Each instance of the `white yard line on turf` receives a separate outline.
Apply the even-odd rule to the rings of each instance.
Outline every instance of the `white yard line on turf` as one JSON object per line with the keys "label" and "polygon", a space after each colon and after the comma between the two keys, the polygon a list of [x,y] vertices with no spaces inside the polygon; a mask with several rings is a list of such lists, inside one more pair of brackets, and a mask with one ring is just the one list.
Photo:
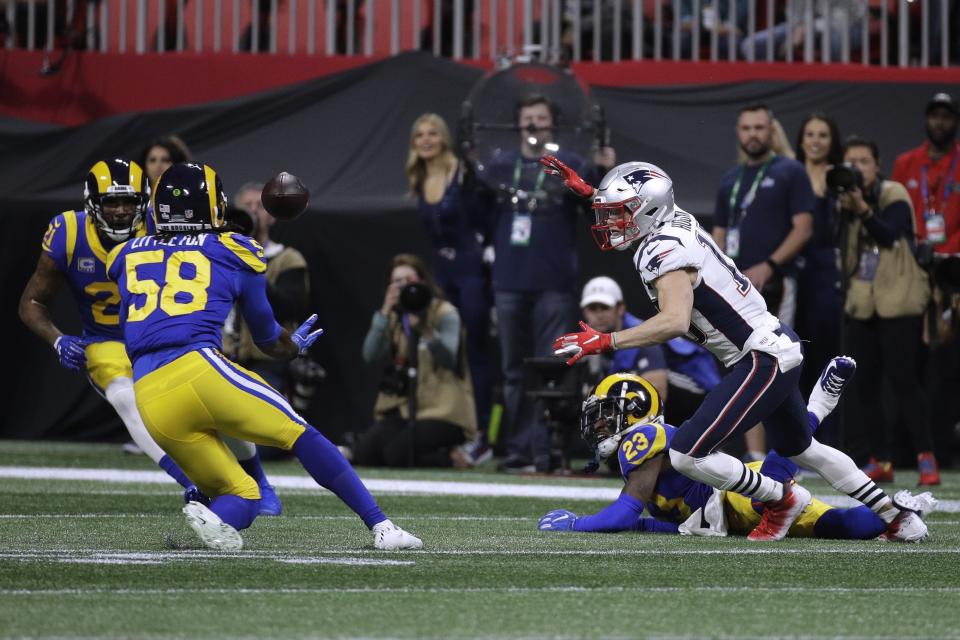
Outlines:
{"label": "white yard line on turf", "polygon": [[818,587],[780,586],[776,587],[726,586],[659,587],[647,586],[628,587],[618,586],[588,587],[568,586],[534,587],[454,587],[442,588],[420,587],[371,587],[347,588],[341,587],[315,588],[201,588],[135,589],[124,588],[112,589],[93,588],[75,589],[0,589],[0,595],[71,595],[82,596],[119,595],[152,595],[218,594],[231,595],[300,594],[373,594],[393,593],[398,594],[525,593],[682,593],[686,592],[737,593],[767,592],[776,593],[960,593],[960,587]]}
{"label": "white yard line on turf", "polygon": [[[492,497],[517,497],[609,501],[615,500],[621,491],[616,487],[585,487],[566,485],[473,482],[388,479],[365,479],[364,483],[374,494],[442,495]],[[172,484],[173,480],[165,472],[110,469],[0,466],[0,478],[87,481],[112,483]],[[278,488],[323,490],[310,478],[305,476],[270,475],[271,484]],[[860,504],[847,496],[825,495],[818,498],[831,505],[845,507]],[[960,513],[960,500],[941,500],[937,512]]]}

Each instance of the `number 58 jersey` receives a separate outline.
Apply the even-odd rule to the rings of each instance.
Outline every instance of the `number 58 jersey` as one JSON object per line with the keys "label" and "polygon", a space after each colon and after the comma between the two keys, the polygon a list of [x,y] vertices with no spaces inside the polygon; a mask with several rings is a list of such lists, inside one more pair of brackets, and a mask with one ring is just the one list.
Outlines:
{"label": "number 58 jersey", "polygon": [[134,364],[134,378],[139,378],[188,352],[208,347],[220,350],[222,342],[222,327],[233,305],[238,301],[256,342],[263,344],[275,341],[281,332],[266,297],[265,262],[262,247],[253,239],[234,233],[155,235],[131,240],[111,250],[107,260],[107,276],[117,282],[121,300],[120,314],[127,351]]}

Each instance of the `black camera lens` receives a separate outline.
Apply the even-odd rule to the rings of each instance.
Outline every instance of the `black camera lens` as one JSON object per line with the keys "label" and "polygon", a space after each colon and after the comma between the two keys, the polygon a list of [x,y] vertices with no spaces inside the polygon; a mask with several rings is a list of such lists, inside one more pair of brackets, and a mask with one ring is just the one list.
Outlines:
{"label": "black camera lens", "polygon": [[427,309],[432,299],[432,293],[428,285],[420,282],[415,282],[405,285],[401,290],[399,296],[399,305],[402,311],[409,313],[420,313]]}
{"label": "black camera lens", "polygon": [[837,195],[851,191],[856,188],[863,189],[863,179],[862,175],[856,167],[850,163],[846,163],[831,168],[825,176],[827,189],[831,195]]}

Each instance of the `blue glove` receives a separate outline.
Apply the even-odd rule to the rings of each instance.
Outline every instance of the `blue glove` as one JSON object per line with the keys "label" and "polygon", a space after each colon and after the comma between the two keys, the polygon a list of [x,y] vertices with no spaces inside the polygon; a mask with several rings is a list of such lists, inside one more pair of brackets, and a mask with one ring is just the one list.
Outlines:
{"label": "blue glove", "polygon": [[86,357],[85,350],[86,342],[78,336],[62,335],[56,339],[53,346],[59,357],[61,365],[71,370],[78,371],[85,367],[86,361]]}
{"label": "blue glove", "polygon": [[312,345],[325,331],[321,328],[311,332],[310,330],[318,319],[317,314],[313,314],[299,327],[291,334],[291,339],[297,346],[300,354],[305,353]]}
{"label": "blue glove", "polygon": [[568,510],[558,509],[550,512],[540,518],[538,525],[538,530],[561,531],[572,530],[577,518],[576,514]]}

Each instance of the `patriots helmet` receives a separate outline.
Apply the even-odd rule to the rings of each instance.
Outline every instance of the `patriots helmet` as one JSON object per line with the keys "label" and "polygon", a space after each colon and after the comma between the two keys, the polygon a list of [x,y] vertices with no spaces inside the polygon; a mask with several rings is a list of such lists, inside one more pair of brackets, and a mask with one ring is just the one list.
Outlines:
{"label": "patriots helmet", "polygon": [[628,373],[614,373],[601,380],[591,391],[582,406],[580,418],[581,435],[597,452],[599,458],[606,459],[616,450],[623,436],[637,426],[662,420],[662,405],[658,393],[651,383],[639,375]]}
{"label": "patriots helmet", "polygon": [[[132,237],[143,222],[150,196],[149,184],[143,169],[135,162],[117,158],[99,161],[89,170],[84,182],[84,207],[88,214],[92,216],[98,230],[113,241],[122,242]],[[115,213],[111,207],[111,214],[104,213],[104,205],[117,204],[128,203],[133,205],[131,214],[129,209],[124,213]]]}
{"label": "patriots helmet", "polygon": [[196,162],[174,164],[167,168],[157,181],[152,198],[152,213],[157,233],[197,233],[220,230],[227,226],[226,217],[227,201],[221,180],[214,169],[208,165]]}
{"label": "patriots helmet", "polygon": [[675,206],[672,181],[664,171],[655,165],[643,162],[629,162],[617,166],[605,175],[594,195],[592,207],[595,215],[595,222],[591,229],[595,241],[602,250],[625,250],[636,241],[646,236],[655,225],[665,220],[674,212]]}

